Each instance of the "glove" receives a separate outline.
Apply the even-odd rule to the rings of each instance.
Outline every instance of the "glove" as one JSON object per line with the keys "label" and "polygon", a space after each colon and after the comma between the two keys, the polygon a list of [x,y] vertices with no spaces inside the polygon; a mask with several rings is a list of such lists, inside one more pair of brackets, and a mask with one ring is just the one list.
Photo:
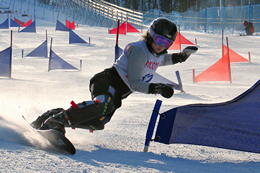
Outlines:
{"label": "glove", "polygon": [[196,46],[190,46],[186,47],[180,54],[172,54],[172,58],[173,64],[180,62],[182,62],[186,61],[191,54],[196,52],[198,49]]}
{"label": "glove", "polygon": [[173,97],[171,96],[175,93],[174,92],[173,88],[166,84],[158,83],[151,83],[149,86],[149,93],[156,94],[161,94],[163,97],[168,98]]}

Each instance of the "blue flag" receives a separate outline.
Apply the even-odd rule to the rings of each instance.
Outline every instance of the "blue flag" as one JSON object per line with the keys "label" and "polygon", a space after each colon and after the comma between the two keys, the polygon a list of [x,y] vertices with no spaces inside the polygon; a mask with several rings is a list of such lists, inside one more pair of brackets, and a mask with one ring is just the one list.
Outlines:
{"label": "blue flag", "polygon": [[50,70],[61,69],[67,69],[78,70],[78,69],[67,62],[65,61],[57,55],[51,50],[51,57],[49,59],[49,72]]}
{"label": "blue flag", "polygon": [[68,28],[58,20],[57,21],[56,26],[56,30],[63,31],[69,31],[69,28]]}
{"label": "blue flag", "polygon": [[1,24],[0,25],[0,29],[9,29],[9,22],[8,18]]}
{"label": "blue flag", "polygon": [[0,52],[0,76],[7,77],[11,77],[11,60],[12,62],[11,55],[11,49],[12,51],[11,47],[8,48]]}
{"label": "blue flag", "polygon": [[88,43],[86,41],[79,37],[76,33],[71,30],[73,29],[70,29],[69,34],[69,44],[76,43]]}
{"label": "blue flag", "polygon": [[115,47],[115,61],[120,57],[123,52],[123,51],[117,44]]}
{"label": "blue flag", "polygon": [[36,32],[36,28],[35,21],[33,22],[28,26],[19,32]]}
{"label": "blue flag", "polygon": [[45,41],[31,52],[27,55],[25,56],[30,57],[47,57],[47,40]]}
{"label": "blue flag", "polygon": [[11,18],[10,27],[20,27],[20,25],[12,19]]}

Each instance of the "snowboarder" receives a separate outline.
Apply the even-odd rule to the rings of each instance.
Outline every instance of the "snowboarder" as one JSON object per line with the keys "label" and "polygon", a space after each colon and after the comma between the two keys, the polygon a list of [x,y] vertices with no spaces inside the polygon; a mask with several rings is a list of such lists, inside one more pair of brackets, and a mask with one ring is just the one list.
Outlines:
{"label": "snowboarder", "polygon": [[189,46],[179,53],[168,54],[167,50],[173,43],[177,35],[177,28],[175,24],[166,18],[158,18],[153,20],[148,29],[140,41],[129,43],[125,48],[122,54],[112,67],[108,68],[92,77],[90,81],[89,89],[91,93],[92,101],[86,101],[76,104],[72,102],[72,106],[66,110],[62,108],[53,109],[44,113],[31,123],[36,129],[55,129],[65,135],[65,127],[81,128],[93,130],[100,130],[104,129],[104,125],[109,122],[114,113],[121,105],[121,101],[129,96],[131,93],[136,91],[148,94],[161,94],[164,98],[169,98],[173,95],[174,91],[171,87],[166,84],[158,83],[149,83],[159,66],[170,65],[186,61],[188,57],[199,49],[195,46]]}
{"label": "snowboarder", "polygon": [[247,22],[246,19],[243,23],[244,27],[245,25],[245,30],[247,35],[253,35],[255,31],[254,27],[252,22]]}

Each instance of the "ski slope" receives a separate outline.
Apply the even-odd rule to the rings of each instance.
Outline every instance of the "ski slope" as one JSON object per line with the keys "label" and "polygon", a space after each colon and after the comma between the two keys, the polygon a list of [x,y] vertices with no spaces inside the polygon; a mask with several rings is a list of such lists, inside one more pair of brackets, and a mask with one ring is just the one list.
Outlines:
{"label": "ski slope", "polygon": [[[114,51],[116,35],[107,34],[107,28],[79,25],[74,32],[87,41],[91,37],[91,44],[69,44],[69,32],[55,31],[55,22],[47,22],[37,18],[37,33],[18,33],[17,28],[13,28],[13,45],[12,78],[0,78],[0,102],[0,172],[199,172],[260,172],[260,154],[201,146],[178,144],[167,145],[151,142],[148,154],[143,152],[146,131],[156,99],[163,100],[161,112],[165,111],[178,106],[195,103],[216,103],[230,100],[244,92],[259,80],[260,64],[259,36],[239,37],[237,31],[234,35],[225,30],[225,37],[228,37],[230,48],[244,57],[248,59],[248,52],[250,52],[252,63],[231,63],[232,83],[224,82],[214,82],[192,83],[192,69],[196,69],[196,74],[201,73],[222,57],[221,48],[221,32],[210,34],[197,31],[181,31],[182,35],[193,42],[197,38],[199,50],[184,63],[159,68],[157,72],[167,78],[177,82],[175,71],[179,70],[184,87],[185,93],[181,93],[176,90],[172,98],[166,99],[158,95],[151,95],[139,93],[134,93],[124,100],[121,108],[117,110],[113,117],[104,130],[91,133],[82,129],[66,129],[66,136],[73,142],[78,152],[74,155],[61,154],[54,151],[46,151],[46,143],[33,134],[22,119],[22,114],[31,122],[47,110],[58,107],[69,108],[71,99],[77,103],[91,98],[88,87],[90,78],[96,73],[112,65],[114,61]],[[22,48],[28,53],[42,43],[45,39],[46,29],[48,33],[48,46],[52,37],[53,39],[52,49],[55,53],[69,63],[79,68],[81,59],[83,63],[81,71],[71,70],[55,70],[48,72],[48,58],[28,57],[22,58]],[[128,33],[119,37],[119,45],[122,49],[127,43],[141,39],[139,33]],[[1,41],[0,51],[10,46],[10,37],[11,29],[0,30]]]}

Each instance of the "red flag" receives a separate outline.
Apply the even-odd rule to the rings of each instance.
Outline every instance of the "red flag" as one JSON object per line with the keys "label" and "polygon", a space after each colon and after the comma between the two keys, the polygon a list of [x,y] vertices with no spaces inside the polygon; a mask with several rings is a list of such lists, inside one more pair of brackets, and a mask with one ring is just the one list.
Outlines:
{"label": "red flag", "polygon": [[25,23],[21,21],[16,18],[14,18],[14,21],[21,26]]}
{"label": "red flag", "polygon": [[22,25],[22,27],[28,27],[31,23],[32,25],[32,19],[30,19],[30,20]]}
{"label": "red flag", "polygon": [[[230,63],[231,62],[247,62],[250,61],[246,59],[231,49],[229,48]],[[227,52],[227,46],[225,46],[224,43],[222,47],[224,54],[224,56]]]}
{"label": "red flag", "polygon": [[230,63],[228,54],[226,54],[214,64],[203,72],[195,77],[194,78],[194,82],[209,81],[230,81],[231,83],[231,76]]}
{"label": "red flag", "polygon": [[[119,26],[119,34],[126,35],[126,23],[125,22],[123,23]],[[110,30],[110,34],[117,34],[117,28],[112,29]]]}
{"label": "red flag", "polygon": [[139,31],[131,25],[132,24],[127,23],[127,32],[141,32]]}
{"label": "red flag", "polygon": [[177,36],[174,42],[170,48],[168,49],[171,50],[181,50],[181,44],[194,45],[194,44],[187,39],[178,32],[177,31]]}

